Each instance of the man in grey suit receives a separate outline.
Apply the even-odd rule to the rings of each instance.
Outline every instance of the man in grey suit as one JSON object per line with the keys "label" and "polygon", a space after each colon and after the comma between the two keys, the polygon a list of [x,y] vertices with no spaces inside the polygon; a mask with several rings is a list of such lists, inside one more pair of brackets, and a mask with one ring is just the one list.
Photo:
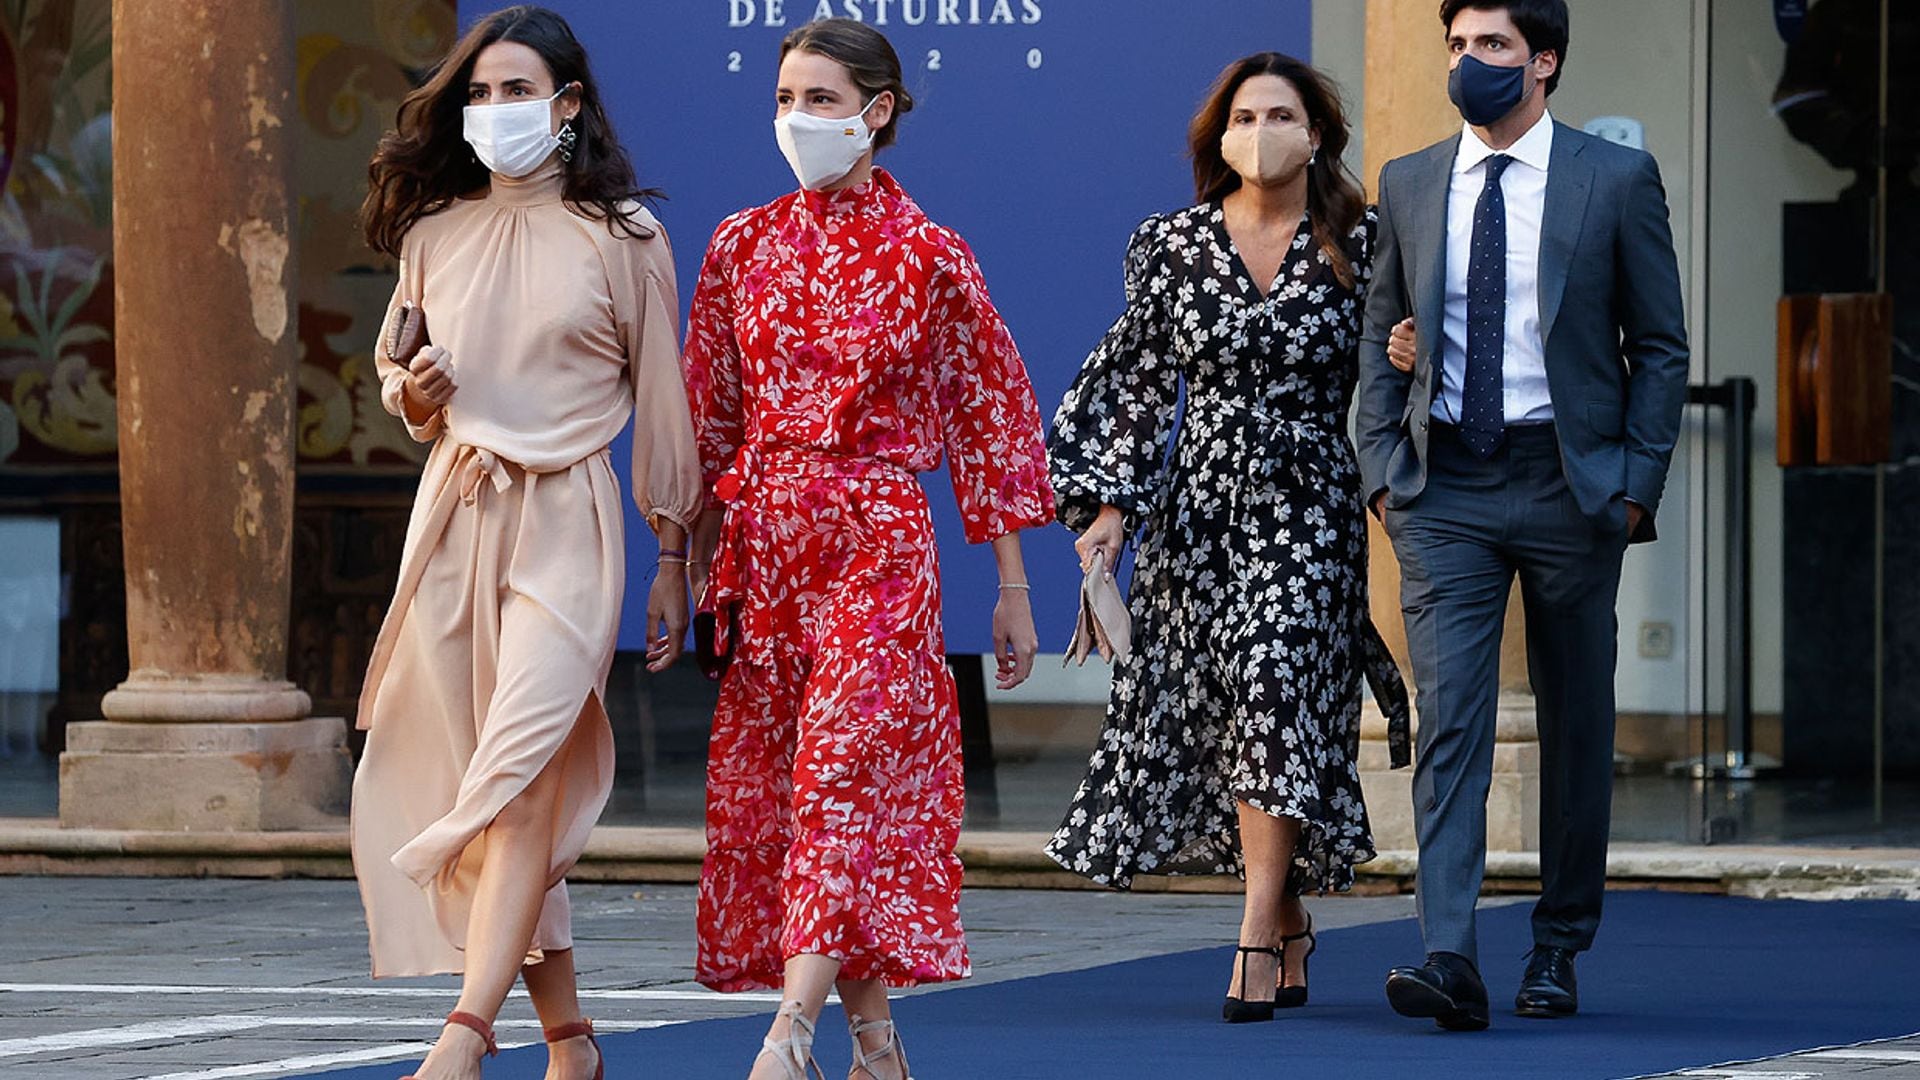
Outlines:
{"label": "man in grey suit", "polygon": [[1453,60],[1447,89],[1467,122],[1459,136],[1386,164],[1378,181],[1380,228],[1360,356],[1359,449],[1369,508],[1382,519],[1402,569],[1402,599],[1421,722],[1413,793],[1420,851],[1417,898],[1427,963],[1390,972],[1386,991],[1395,1010],[1460,1031],[1486,1028],[1489,1004],[1477,965],[1474,911],[1484,871],[1486,805],[1495,739],[1500,638],[1513,577],[1521,582],[1541,753],[1541,898],[1532,915],[1534,943],[1515,1003],[1520,1016],[1569,1016],[1578,1009],[1573,956],[1591,945],[1600,916],[1610,815],[1618,586],[1624,547],[1651,539],[1685,398],[1689,354],[1664,190],[1653,158],[1555,123],[1546,107],[1568,49],[1566,0],[1445,0],[1440,10]]}

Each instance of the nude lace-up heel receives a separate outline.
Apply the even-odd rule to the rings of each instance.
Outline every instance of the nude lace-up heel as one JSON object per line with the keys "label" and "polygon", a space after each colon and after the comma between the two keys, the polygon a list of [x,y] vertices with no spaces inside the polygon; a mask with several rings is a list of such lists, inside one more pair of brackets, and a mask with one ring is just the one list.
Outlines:
{"label": "nude lace-up heel", "polygon": [[802,1006],[797,1002],[789,1002],[779,1010],[779,1015],[787,1017],[790,1022],[789,1036],[782,1040],[764,1039],[760,1056],[771,1055],[783,1068],[785,1080],[825,1080],[825,1076],[811,1054],[815,1033],[815,1025],[804,1016]]}
{"label": "nude lace-up heel", "polygon": [[[853,1066],[849,1076],[863,1075],[869,1080],[882,1080],[881,1076],[873,1070],[872,1066],[892,1056],[898,1061],[900,1078],[912,1080],[911,1073],[897,1030],[891,1020],[863,1020],[858,1014],[849,1014],[848,1021],[853,1040]],[[869,1052],[865,1050],[861,1038],[864,1033],[881,1030],[886,1031],[886,1044],[880,1049]]]}

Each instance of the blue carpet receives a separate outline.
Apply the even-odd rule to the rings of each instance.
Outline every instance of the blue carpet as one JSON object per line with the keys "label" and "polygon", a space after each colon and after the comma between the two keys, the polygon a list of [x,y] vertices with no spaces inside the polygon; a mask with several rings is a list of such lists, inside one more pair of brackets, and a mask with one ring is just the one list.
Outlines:
{"label": "blue carpet", "polygon": [[[1920,903],[1876,902],[1811,903],[1627,891],[1610,895],[1598,948],[1579,960],[1583,1012],[1573,1021],[1525,1021],[1508,1012],[1530,938],[1526,903],[1481,913],[1482,960],[1495,1010],[1488,1032],[1450,1034],[1391,1013],[1381,991],[1387,968],[1416,960],[1422,951],[1415,924],[1403,921],[1323,933],[1312,971],[1312,1004],[1271,1023],[1228,1027],[1217,1019],[1230,960],[1228,949],[1202,950],[906,999],[895,1006],[919,1080],[962,1078],[1367,1077],[1620,1078],[1912,1033],[1920,1029],[1920,999],[1911,974],[1920,963]],[[681,1080],[741,1080],[768,1021],[763,1016],[686,1024],[604,1038],[611,1079],[671,1077]],[[544,1068],[544,1049],[530,1046],[487,1063],[487,1080],[538,1080]],[[821,1063],[829,1077],[845,1076],[848,1048],[836,1007],[822,1018]],[[325,1073],[330,1080],[391,1080],[402,1072],[391,1065]]]}

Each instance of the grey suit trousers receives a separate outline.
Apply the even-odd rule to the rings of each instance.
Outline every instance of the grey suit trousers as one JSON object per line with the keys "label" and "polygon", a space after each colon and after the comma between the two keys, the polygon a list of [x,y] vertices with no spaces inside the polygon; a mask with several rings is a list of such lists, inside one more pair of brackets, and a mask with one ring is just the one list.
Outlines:
{"label": "grey suit trousers", "polygon": [[1495,741],[1500,643],[1511,583],[1518,574],[1525,608],[1530,679],[1536,697],[1541,759],[1541,854],[1543,894],[1531,917],[1535,943],[1584,951],[1592,941],[1601,913],[1611,804],[1617,637],[1616,599],[1627,532],[1624,500],[1602,525],[1582,512],[1567,483],[1552,426],[1510,427],[1505,446],[1484,460],[1460,442],[1454,428],[1434,422],[1429,446],[1427,486],[1407,506],[1386,511],[1386,527],[1402,570],[1402,601],[1418,698],[1418,757],[1412,788],[1419,841],[1418,912],[1428,952],[1453,952],[1478,963],[1474,912],[1485,869],[1486,810]]}

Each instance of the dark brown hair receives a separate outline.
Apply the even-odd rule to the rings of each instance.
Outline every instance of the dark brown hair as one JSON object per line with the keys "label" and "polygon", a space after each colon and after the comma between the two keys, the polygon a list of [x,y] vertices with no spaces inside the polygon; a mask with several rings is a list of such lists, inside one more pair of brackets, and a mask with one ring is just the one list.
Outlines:
{"label": "dark brown hair", "polygon": [[889,123],[874,134],[873,149],[877,151],[895,143],[899,119],[914,109],[914,99],[904,85],[901,61],[885,34],[861,22],[846,18],[831,18],[806,24],[790,32],[781,43],[780,61],[796,50],[817,54],[835,61],[847,70],[852,81],[864,96],[863,106],[883,92],[891,92],[895,100]]}
{"label": "dark brown hair", "polygon": [[482,17],[400,105],[395,129],[383,136],[369,166],[369,189],[360,214],[366,242],[376,251],[398,257],[403,237],[418,220],[489,184],[489,172],[465,143],[463,113],[477,55],[490,45],[507,41],[525,45],[541,56],[558,89],[574,84],[581,108],[571,122],[578,136],[565,170],[564,199],[577,211],[631,237],[653,235],[634,215],[638,202],[662,197],[658,190],[638,188],[632,163],[615,137],[583,47],[562,17],[544,8],[521,4]]}
{"label": "dark brown hair", "polygon": [[1260,75],[1273,75],[1286,79],[1301,97],[1310,127],[1321,137],[1315,162],[1308,167],[1308,212],[1315,238],[1326,253],[1341,284],[1351,287],[1354,281],[1353,267],[1344,247],[1345,239],[1366,212],[1360,187],[1341,160],[1349,141],[1349,131],[1338,93],[1331,82],[1306,63],[1277,52],[1263,52],[1234,62],[1217,78],[1190,124],[1189,145],[1198,202],[1215,202],[1241,187],[1241,177],[1225,162],[1220,143],[1228,127],[1233,99],[1244,82]]}
{"label": "dark brown hair", "polygon": [[1439,19],[1450,34],[1454,20],[1462,10],[1505,11],[1525,40],[1529,53],[1554,52],[1557,63],[1555,73],[1545,81],[1547,95],[1551,95],[1559,85],[1561,72],[1564,67],[1570,38],[1570,18],[1566,0],[1442,0]]}

